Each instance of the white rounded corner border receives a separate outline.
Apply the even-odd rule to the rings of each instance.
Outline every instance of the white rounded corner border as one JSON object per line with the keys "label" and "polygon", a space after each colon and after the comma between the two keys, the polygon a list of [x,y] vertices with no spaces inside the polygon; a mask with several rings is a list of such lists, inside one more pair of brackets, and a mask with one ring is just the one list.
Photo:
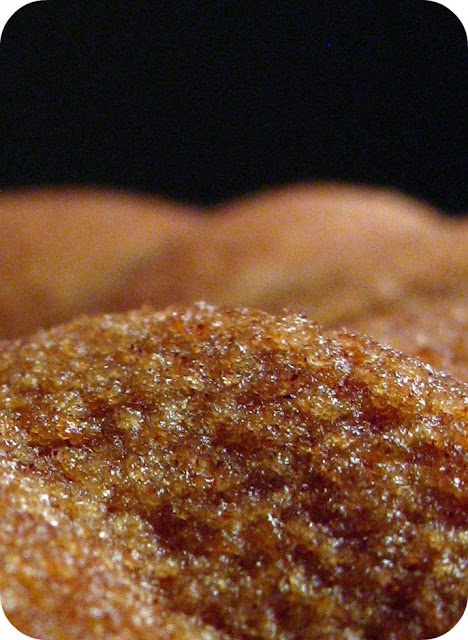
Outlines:
{"label": "white rounded corner border", "polygon": [[0,638],[3,640],[41,640],[39,639],[33,639],[29,636],[27,636],[22,633],[15,627],[12,624],[8,619],[5,614],[2,607],[1,600],[0,601]]}
{"label": "white rounded corner border", "polygon": [[[0,637],[4,640],[26,640],[31,638],[23,634],[12,625],[4,613],[0,599]],[[441,640],[466,640],[468,637],[468,601],[464,613],[456,625],[448,632],[438,637]],[[35,640],[41,640],[39,639],[32,639]],[[426,640],[421,638],[420,640]]]}
{"label": "white rounded corner border", "polygon": [[[48,0],[33,0],[33,2],[26,2],[23,0],[2,0],[0,3],[0,40],[5,26],[9,19],[21,8],[34,2],[42,2]],[[466,32],[468,32],[468,3],[464,0],[444,0],[435,3],[446,7],[460,20]],[[425,1],[435,1],[433,0],[422,0]]]}
{"label": "white rounded corner border", "polygon": [[34,3],[32,2],[47,1],[45,0],[35,0],[27,2],[23,0],[2,0],[0,3],[0,43],[3,32],[5,26],[9,20],[17,11],[23,7]]}
{"label": "white rounded corner border", "polygon": [[[10,18],[22,7],[33,3],[22,0],[4,0],[0,4],[0,41],[4,27]],[[466,33],[468,30],[467,26],[468,20],[468,2],[465,0],[445,0],[436,3],[446,7],[456,15],[465,28]],[[22,640],[29,638],[16,629],[9,621],[3,611],[0,600],[0,637],[4,640]],[[465,640],[468,636],[468,604],[464,614],[457,624],[447,633],[439,637],[445,640]],[[34,0],[35,2],[48,0]]]}
{"label": "white rounded corner border", "polygon": [[440,1],[430,0],[423,0],[426,1],[430,1],[436,4],[440,4],[448,9],[458,18],[462,25],[465,31],[466,36],[468,33],[468,3],[464,0],[444,0]]}

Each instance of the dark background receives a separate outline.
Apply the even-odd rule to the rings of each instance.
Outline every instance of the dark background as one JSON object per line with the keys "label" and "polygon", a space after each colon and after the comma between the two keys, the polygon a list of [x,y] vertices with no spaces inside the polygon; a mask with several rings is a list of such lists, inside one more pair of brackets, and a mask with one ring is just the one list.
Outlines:
{"label": "dark background", "polygon": [[333,180],[392,186],[436,205],[453,214],[467,211],[466,118],[466,35],[460,20],[444,6],[424,0],[408,2],[313,2],[79,2],[49,0],[24,6],[6,25],[1,44],[1,86],[0,189],[34,185],[87,184],[158,194],[204,206],[269,186],[298,181]]}

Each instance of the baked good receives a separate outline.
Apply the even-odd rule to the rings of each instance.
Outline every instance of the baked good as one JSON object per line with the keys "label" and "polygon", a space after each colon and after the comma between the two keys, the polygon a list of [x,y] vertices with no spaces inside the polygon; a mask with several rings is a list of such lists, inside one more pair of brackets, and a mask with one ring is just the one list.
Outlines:
{"label": "baked good", "polygon": [[348,185],[319,184],[282,187],[203,211],[155,198],[105,191],[77,189],[1,193],[0,199],[0,337],[12,338],[71,319],[81,313],[125,311],[149,303],[161,309],[171,304],[190,304],[200,298],[214,304],[243,305],[278,313],[284,308],[305,313],[329,327],[395,309],[412,297],[433,299],[468,286],[468,225],[465,220],[452,220],[422,203],[392,191]]}
{"label": "baked good", "polygon": [[106,305],[107,297],[120,287],[120,283],[139,261],[149,255],[163,267],[158,270],[158,304],[163,306],[183,298],[184,278],[177,278],[177,273],[186,273],[185,267],[174,262],[184,255],[181,244],[189,240],[196,243],[199,216],[196,209],[157,198],[122,192],[79,188],[57,189],[28,189],[0,194],[0,338],[10,338],[25,335],[41,327],[49,327],[69,320],[81,313],[113,310]]}
{"label": "baked good", "polygon": [[377,340],[407,354],[418,358],[436,368],[451,374],[464,382],[468,382],[468,279],[465,287],[461,286],[458,291],[449,292],[444,295],[427,297],[411,297],[401,302],[392,309],[388,309],[383,312],[357,318],[347,324],[347,328],[363,333],[369,334]]}
{"label": "baked good", "polygon": [[7,616],[26,634],[49,639],[223,639],[274,638],[418,640],[444,634],[458,621],[465,607],[467,591],[468,385],[362,336],[341,330],[324,330],[301,315],[275,316],[242,308],[217,308],[201,303],[193,306],[88,317],[0,346],[0,591]]}
{"label": "baked good", "polygon": [[466,219],[451,219],[425,204],[392,190],[349,185],[318,184],[286,186],[226,204],[217,211],[207,243],[198,259],[206,261],[205,273],[210,273],[209,281],[198,294],[218,303],[248,305],[277,313],[285,308],[305,313],[318,322],[330,326],[393,309],[413,297],[433,298],[463,288],[468,296],[468,225]]}

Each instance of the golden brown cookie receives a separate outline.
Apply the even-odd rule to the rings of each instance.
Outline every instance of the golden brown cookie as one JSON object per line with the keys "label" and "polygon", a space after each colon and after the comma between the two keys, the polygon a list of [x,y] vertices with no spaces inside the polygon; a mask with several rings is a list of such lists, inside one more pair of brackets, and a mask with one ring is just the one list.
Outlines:
{"label": "golden brown cookie", "polygon": [[464,610],[468,588],[468,440],[468,385],[364,337],[337,330],[323,330],[300,315],[272,316],[262,312],[202,305],[159,312],[145,310],[83,319],[0,347],[0,591],[7,616],[27,634],[48,639],[108,638],[299,639],[419,640],[444,634],[457,622]]}
{"label": "golden brown cookie", "polygon": [[348,185],[289,185],[203,211],[154,198],[97,190],[27,191],[0,195],[0,337],[13,337],[69,320],[80,313],[123,311],[149,303],[158,308],[205,299],[215,304],[247,305],[278,313],[284,308],[308,313],[312,318],[330,326],[390,310],[412,297],[436,298],[446,291],[455,291],[468,282],[468,226],[464,220],[450,220],[426,205],[392,191]]}
{"label": "golden brown cookie", "polygon": [[349,185],[318,184],[288,186],[265,192],[227,204],[217,210],[219,216],[214,218],[205,250],[200,252],[200,260],[205,260],[205,272],[210,274],[207,285],[198,294],[218,303],[248,305],[277,313],[285,308],[306,313],[319,322],[330,326],[391,309],[413,296],[431,298],[447,291],[468,287],[468,225],[466,221],[449,219],[426,204],[392,190]]}
{"label": "golden brown cookie", "polygon": [[168,202],[158,198],[94,189],[72,189],[28,190],[0,194],[0,339],[24,335],[34,330],[70,320],[79,313],[111,310],[106,303],[107,297],[120,287],[121,282],[139,261],[149,255],[161,265],[154,276],[158,278],[157,303],[162,306],[179,301],[182,297],[186,268],[176,262],[185,255],[181,249],[185,238],[194,243],[199,218],[195,209]]}
{"label": "golden brown cookie", "polygon": [[465,287],[439,297],[419,298],[411,298],[402,302],[393,309],[373,316],[362,317],[347,325],[351,329],[368,334],[377,340],[409,355],[415,356],[438,369],[445,371],[468,383],[468,279]]}

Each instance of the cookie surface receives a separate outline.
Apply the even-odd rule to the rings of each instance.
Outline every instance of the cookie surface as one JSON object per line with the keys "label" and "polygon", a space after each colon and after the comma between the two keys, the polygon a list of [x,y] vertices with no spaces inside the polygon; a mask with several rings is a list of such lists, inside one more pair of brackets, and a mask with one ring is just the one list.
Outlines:
{"label": "cookie surface", "polygon": [[321,329],[301,315],[275,316],[245,309],[217,308],[203,304],[157,312],[147,309],[122,314],[87,317],[0,347],[0,591],[6,615],[25,633],[46,639],[103,638],[358,639],[420,639],[442,635],[458,621],[465,607],[468,585],[468,442],[468,386],[358,334]]}
{"label": "cookie surface", "polygon": [[468,274],[468,226],[466,219],[452,220],[427,205],[388,189],[375,189],[354,185],[314,184],[283,186],[221,205],[217,208],[200,210],[154,197],[95,189],[29,190],[0,194],[0,339],[18,337],[68,321],[82,313],[121,312],[148,304],[161,309],[173,304],[188,305],[201,298],[213,304],[259,308],[272,313],[282,313],[284,308],[305,314],[328,327],[391,311],[412,298],[425,297],[429,302],[445,292],[467,290]]}
{"label": "cookie surface", "polygon": [[439,370],[442,370],[468,383],[468,281],[466,286],[459,291],[446,294],[438,297],[408,299],[394,309],[382,313],[356,319],[347,326],[353,330],[368,334],[377,340],[409,355],[415,356]]}

